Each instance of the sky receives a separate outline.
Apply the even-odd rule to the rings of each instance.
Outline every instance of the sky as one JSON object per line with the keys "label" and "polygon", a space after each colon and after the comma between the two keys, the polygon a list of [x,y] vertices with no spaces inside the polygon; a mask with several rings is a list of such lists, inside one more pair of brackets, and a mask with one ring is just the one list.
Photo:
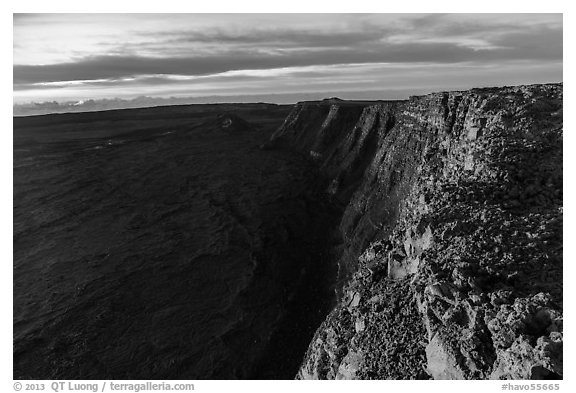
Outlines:
{"label": "sky", "polygon": [[296,101],[299,95],[336,96],[343,98],[392,99],[434,91],[466,89],[474,87],[561,82],[563,74],[562,61],[562,14],[13,14],[13,104],[50,101],[62,102],[120,98],[131,99],[139,96],[162,97],[228,97],[248,96],[252,101]]}

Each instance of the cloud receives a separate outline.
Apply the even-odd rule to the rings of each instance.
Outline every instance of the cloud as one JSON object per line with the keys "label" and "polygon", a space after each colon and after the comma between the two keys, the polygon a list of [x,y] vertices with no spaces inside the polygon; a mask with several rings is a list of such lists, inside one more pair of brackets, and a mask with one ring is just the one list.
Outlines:
{"label": "cloud", "polygon": [[[117,87],[118,94],[136,94],[139,89],[150,95],[173,90],[179,85],[206,91],[240,89],[237,93],[265,88],[272,92],[295,85],[321,89],[326,84],[345,87],[354,82],[393,83],[389,76],[400,76],[403,82],[425,75],[419,82],[432,81],[449,85],[450,79],[469,74],[464,68],[472,66],[499,81],[498,69],[505,66],[508,78],[511,64],[519,64],[525,72],[533,69],[533,77],[526,73],[527,82],[541,79],[537,72],[558,68],[562,61],[562,14],[463,14],[401,15],[392,14],[226,15],[92,15],[56,15],[15,15],[13,89],[20,96],[38,94],[45,98],[51,91],[56,97],[75,95],[89,98],[91,90],[94,95],[109,94]],[[445,80],[434,80],[434,75],[441,75]],[[353,69],[360,62],[362,67]]]}
{"label": "cloud", "polygon": [[161,42],[165,44],[180,44],[184,43],[199,44],[223,44],[252,46],[256,45],[270,47],[278,46],[315,48],[338,47],[348,47],[354,45],[365,45],[377,41],[391,32],[380,27],[370,29],[351,31],[321,31],[309,29],[303,30],[298,30],[283,28],[268,28],[237,30],[216,29],[199,31],[192,30],[184,31],[169,31],[162,34],[154,34],[153,37],[166,37]]}
{"label": "cloud", "polygon": [[135,55],[108,55],[84,57],[73,62],[44,65],[14,65],[14,84],[21,84],[98,79],[118,79],[140,75],[165,74],[196,76],[214,74],[235,70],[250,69],[263,69],[287,67],[357,63],[453,63],[471,61],[480,62],[514,60],[562,60],[562,30],[544,27],[522,32],[515,32],[498,36],[491,41],[494,47],[485,49],[478,49],[451,42],[406,42],[385,42],[357,47],[325,48],[314,50],[305,49],[289,51],[266,52],[254,48],[230,50],[226,52],[210,54],[200,54],[189,57],[147,57]]}

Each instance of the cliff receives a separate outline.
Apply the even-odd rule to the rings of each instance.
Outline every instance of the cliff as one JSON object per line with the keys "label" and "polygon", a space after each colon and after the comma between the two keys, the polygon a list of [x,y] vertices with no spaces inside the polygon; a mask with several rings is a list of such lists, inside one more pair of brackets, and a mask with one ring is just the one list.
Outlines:
{"label": "cliff", "polygon": [[297,379],[549,379],[562,378],[562,84],[550,84],[438,93],[412,98],[406,101],[369,103],[332,100],[298,103],[266,147],[293,148],[308,155],[317,165],[326,182],[326,195],[342,209],[336,237],[342,286],[338,303],[317,331],[304,358]]}

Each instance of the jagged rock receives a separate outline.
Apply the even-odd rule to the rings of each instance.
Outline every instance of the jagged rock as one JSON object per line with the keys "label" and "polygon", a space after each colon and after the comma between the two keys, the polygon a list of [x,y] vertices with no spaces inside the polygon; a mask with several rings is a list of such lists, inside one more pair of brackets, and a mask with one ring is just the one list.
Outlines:
{"label": "jagged rock", "polygon": [[354,292],[352,296],[349,305],[349,307],[353,308],[354,307],[358,307],[359,303],[360,305],[361,296],[358,292]]}
{"label": "jagged rock", "polygon": [[[392,103],[313,102],[300,103],[273,137],[274,143],[307,152],[317,152],[317,166],[326,179],[330,198],[345,207],[339,227],[342,238],[340,266],[341,280],[348,280],[348,292],[317,334],[320,338],[327,327],[348,326],[334,331],[344,339],[332,344],[311,345],[301,369],[318,378],[423,378],[422,374],[410,370],[401,364],[421,365],[434,378],[514,378],[553,377],[562,374],[562,84],[477,89],[463,92],[437,93]],[[393,288],[406,294],[412,307],[401,308],[404,301],[391,292]],[[399,320],[405,329],[397,330]]]}
{"label": "jagged rock", "polygon": [[505,350],[498,353],[498,358],[495,364],[494,369],[490,377],[492,379],[561,379],[562,375],[563,358],[562,353],[562,338],[560,334],[551,334],[550,337],[540,337],[537,342],[536,346],[533,346],[525,336],[518,336],[510,347]]}
{"label": "jagged rock", "polygon": [[357,320],[355,324],[355,329],[357,333],[361,332],[365,330],[365,323],[363,319],[359,319],[361,320]]}
{"label": "jagged rock", "polygon": [[388,262],[388,269],[387,273],[388,277],[394,280],[402,279],[409,275],[416,273],[421,260],[417,257],[416,258],[408,259],[401,261],[397,261],[391,258]]}
{"label": "jagged rock", "polygon": [[428,297],[433,299],[435,298],[440,299],[446,302],[451,304],[455,304],[456,299],[456,295],[459,291],[452,283],[445,281],[441,281],[430,285],[425,288],[424,292]]}
{"label": "jagged rock", "polygon": [[452,348],[436,333],[430,340],[426,348],[427,364],[427,370],[434,379],[446,380],[447,379],[465,379],[466,375],[458,363],[457,357]]}
{"label": "jagged rock", "polygon": [[336,379],[340,380],[345,379],[349,380],[356,379],[356,374],[361,365],[362,359],[362,355],[358,353],[354,352],[349,352],[344,358],[339,366],[337,376],[336,374]]}
{"label": "jagged rock", "polygon": [[233,133],[244,132],[253,129],[253,126],[248,122],[237,115],[229,113],[230,114],[221,114],[217,116],[217,120],[220,128],[221,129],[228,132],[235,132]]}

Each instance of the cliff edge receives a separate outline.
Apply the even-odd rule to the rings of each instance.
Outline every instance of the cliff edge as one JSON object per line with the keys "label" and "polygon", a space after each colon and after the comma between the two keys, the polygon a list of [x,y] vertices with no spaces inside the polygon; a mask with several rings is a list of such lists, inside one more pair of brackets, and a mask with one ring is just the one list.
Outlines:
{"label": "cliff edge", "polygon": [[562,379],[562,180],[562,83],[437,93],[396,102],[354,102],[333,100],[298,103],[266,147],[287,147],[304,153],[316,162],[326,181],[326,194],[342,208],[337,237],[341,287],[339,302],[318,329],[303,360],[297,379]]}

